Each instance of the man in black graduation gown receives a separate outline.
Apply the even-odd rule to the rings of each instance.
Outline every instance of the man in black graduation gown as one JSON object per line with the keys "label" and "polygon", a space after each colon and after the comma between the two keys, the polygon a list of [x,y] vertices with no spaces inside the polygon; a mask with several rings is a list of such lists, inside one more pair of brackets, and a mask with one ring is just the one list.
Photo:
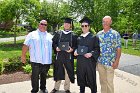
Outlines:
{"label": "man in black graduation gown", "polygon": [[[61,83],[61,80],[65,80],[64,89],[66,93],[70,93],[70,82],[74,83],[75,78],[74,77],[74,51],[76,44],[77,39],[76,37],[71,30],[72,24],[73,26],[72,21],[72,19],[68,18],[65,18],[64,23],[64,30],[58,32],[54,35],[53,40],[53,47],[55,52],[56,58],[54,64],[54,76],[55,84],[54,89],[50,92],[53,93],[54,93],[58,91]],[[68,45],[62,45],[60,44],[64,43],[68,44]],[[66,46],[64,49],[61,47]],[[68,50],[67,47],[67,46],[68,46]]]}
{"label": "man in black graduation gown", "polygon": [[[77,67],[76,71],[77,75],[77,82],[80,87],[80,93],[85,93],[85,86],[89,87],[91,89],[91,93],[95,93],[97,92],[96,79],[96,64],[99,54],[100,54],[99,39],[94,35],[90,32],[90,23],[92,22],[89,18],[85,17],[80,21],[81,25],[81,26],[83,33],[78,37],[77,42],[78,47],[77,48],[74,53],[75,56],[77,56]],[[82,46],[86,47],[87,51],[86,50],[85,54],[80,53],[80,50],[83,51],[84,51],[84,48],[83,50],[81,49],[83,48],[79,49],[79,46]]]}

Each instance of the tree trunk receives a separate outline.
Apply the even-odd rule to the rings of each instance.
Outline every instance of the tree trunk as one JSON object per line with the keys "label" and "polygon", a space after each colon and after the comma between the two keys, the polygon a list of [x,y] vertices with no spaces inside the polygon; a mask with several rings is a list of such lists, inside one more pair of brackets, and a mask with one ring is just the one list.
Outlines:
{"label": "tree trunk", "polygon": [[17,25],[17,18],[15,22],[15,23],[14,36],[14,45],[16,45],[16,37]]}

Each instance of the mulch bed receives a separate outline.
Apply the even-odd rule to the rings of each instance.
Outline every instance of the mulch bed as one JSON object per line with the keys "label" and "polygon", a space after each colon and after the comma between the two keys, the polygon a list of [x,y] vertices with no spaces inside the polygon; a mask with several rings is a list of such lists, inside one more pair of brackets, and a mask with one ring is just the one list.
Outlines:
{"label": "mulch bed", "polygon": [[20,82],[30,80],[31,75],[29,74],[25,74],[24,72],[20,71],[18,72],[17,72],[5,74],[0,75],[0,86],[2,84],[6,84],[11,83]]}

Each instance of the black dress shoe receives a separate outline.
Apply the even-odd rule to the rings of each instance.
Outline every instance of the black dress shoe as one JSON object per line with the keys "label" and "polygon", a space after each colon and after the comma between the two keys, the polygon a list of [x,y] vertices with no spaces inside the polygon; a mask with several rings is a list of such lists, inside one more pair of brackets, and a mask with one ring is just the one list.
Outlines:
{"label": "black dress shoe", "polygon": [[54,88],[50,93],[57,93],[55,92],[59,91]]}
{"label": "black dress shoe", "polygon": [[43,90],[40,90],[44,93],[48,93],[47,89]]}
{"label": "black dress shoe", "polygon": [[66,90],[65,93],[71,93],[70,90]]}

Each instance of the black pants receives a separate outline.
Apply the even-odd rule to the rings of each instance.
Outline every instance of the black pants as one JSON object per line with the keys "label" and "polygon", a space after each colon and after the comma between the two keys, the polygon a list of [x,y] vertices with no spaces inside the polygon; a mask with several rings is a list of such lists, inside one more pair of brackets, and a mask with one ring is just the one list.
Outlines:
{"label": "black pants", "polygon": [[80,86],[80,93],[85,93],[85,86]]}
{"label": "black pants", "polygon": [[49,68],[50,68],[50,65],[48,64],[43,65],[43,64],[31,62],[32,71],[31,82],[32,88],[31,92],[33,93],[37,93],[39,90],[39,77],[40,79],[40,88],[41,90],[45,90],[46,88],[46,80]]}
{"label": "black pants", "polygon": [[[85,86],[80,86],[80,93],[85,93]],[[91,88],[91,93],[96,93],[96,91],[92,89]]]}

